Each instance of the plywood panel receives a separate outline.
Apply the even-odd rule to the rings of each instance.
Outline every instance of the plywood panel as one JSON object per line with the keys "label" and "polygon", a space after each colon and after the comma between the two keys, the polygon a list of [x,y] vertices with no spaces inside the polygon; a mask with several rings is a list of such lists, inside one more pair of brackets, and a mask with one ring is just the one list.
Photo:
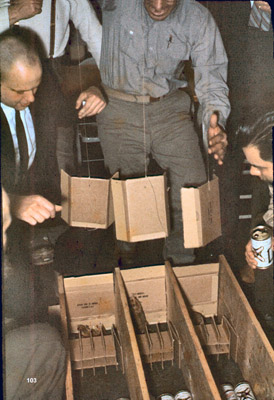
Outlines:
{"label": "plywood panel", "polygon": [[67,318],[66,307],[65,294],[63,280],[63,276],[58,276],[58,286],[60,306],[61,322],[62,327],[63,341],[65,346],[66,352],[66,377],[65,384],[66,396],[66,400],[74,400],[73,389],[72,375],[71,366],[70,349],[69,344],[68,331]]}
{"label": "plywood panel", "polygon": [[113,274],[110,273],[106,274],[102,274],[79,277],[66,278],[64,281],[66,296],[68,318],[69,318],[71,331],[77,333],[77,326],[80,324],[88,325],[91,327],[100,323],[104,325],[106,329],[110,329],[115,322],[114,307],[113,276]]}
{"label": "plywood panel", "polygon": [[165,269],[164,264],[160,266],[157,266],[141,268],[137,268],[121,271],[122,276],[126,285],[128,295],[136,297],[140,302],[145,313],[148,324],[155,324],[159,322],[166,322],[166,307],[165,284]]}
{"label": "plywood panel", "polygon": [[155,176],[122,180],[112,179],[111,184],[113,197],[116,231],[116,239],[131,242],[135,242],[163,238],[168,235],[168,215],[166,185],[166,181],[165,176]]}
{"label": "plywood panel", "polygon": [[114,219],[112,199],[110,192],[110,181],[107,179],[92,178],[76,177],[71,177],[62,170],[61,171],[61,182],[62,204],[62,210],[61,217],[71,226],[93,228],[100,228],[105,229],[113,223]]}
{"label": "plywood panel", "polygon": [[242,372],[244,379],[249,381],[255,393],[257,400],[274,400],[274,352],[257,319],[229,266],[224,256],[220,256],[219,299],[218,310],[218,314],[225,315],[235,330],[239,338],[238,343],[237,362]]}
{"label": "plywood panel", "polygon": [[144,373],[135,333],[130,314],[127,298],[126,291],[121,273],[119,268],[115,268],[114,279],[115,284],[114,288],[115,292],[115,311],[116,323],[118,331],[124,354],[125,370],[131,400],[149,400],[149,395]]}
{"label": "plywood panel", "polygon": [[186,248],[201,247],[206,245],[221,235],[220,201],[219,198],[219,185],[218,178],[214,176],[214,179],[197,188],[192,187],[188,188],[182,188],[181,191],[182,215],[184,228],[184,244]]}
{"label": "plywood panel", "polygon": [[204,354],[192,323],[176,277],[169,263],[166,263],[167,309],[168,320],[172,322],[178,333],[182,346],[182,363],[181,367],[183,375],[188,387],[194,398],[206,400],[222,400],[208,365]]}

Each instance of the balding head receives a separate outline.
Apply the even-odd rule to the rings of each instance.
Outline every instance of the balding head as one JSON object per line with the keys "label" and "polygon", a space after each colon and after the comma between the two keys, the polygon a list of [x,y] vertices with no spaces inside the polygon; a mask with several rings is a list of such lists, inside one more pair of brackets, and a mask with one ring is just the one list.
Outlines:
{"label": "balding head", "polygon": [[11,29],[7,31],[0,35],[0,66],[1,82],[6,80],[11,69],[14,64],[18,61],[25,65],[31,66],[39,64],[40,66],[40,61],[39,56],[34,46],[34,42],[33,37],[29,31],[25,29],[19,28],[21,29]]}
{"label": "balding head", "polygon": [[26,34],[25,30],[20,29],[15,32],[12,30],[7,31],[2,35],[0,35],[0,61],[1,83],[1,99],[2,103],[19,111],[29,106],[34,100],[34,96],[41,81],[42,71],[40,60],[37,52],[34,46],[34,42],[29,34]]}

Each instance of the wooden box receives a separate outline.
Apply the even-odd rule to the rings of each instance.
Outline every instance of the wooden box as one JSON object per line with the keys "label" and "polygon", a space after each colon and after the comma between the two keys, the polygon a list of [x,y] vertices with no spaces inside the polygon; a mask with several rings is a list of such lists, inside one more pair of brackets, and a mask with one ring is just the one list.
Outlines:
{"label": "wooden box", "polygon": [[151,176],[140,178],[133,178],[125,180],[119,180],[114,176],[111,180],[111,185],[114,207],[116,234],[116,239],[129,242],[135,242],[163,238],[168,236],[169,224],[169,219],[167,201],[166,179],[164,174],[163,176]]}
{"label": "wooden box", "polygon": [[194,248],[203,247],[220,236],[221,236],[221,220],[220,209],[219,186],[218,178],[214,177],[212,180],[199,187],[183,188],[181,190],[181,194],[182,214],[184,230],[184,246],[187,248]]}
{"label": "wooden box", "polygon": [[[114,324],[117,330],[118,341],[121,353],[119,357],[113,356],[110,349],[108,362],[117,365],[125,373],[131,400],[149,400],[149,384],[146,380],[143,366],[145,349],[141,345],[133,325],[129,299],[134,296],[142,305],[148,324],[166,323],[171,325],[175,343],[175,360],[181,370],[188,390],[192,393],[194,399],[203,400],[221,400],[221,395],[209,367],[205,353],[192,321],[191,316],[194,311],[207,318],[217,316],[225,322],[221,327],[226,335],[221,335],[221,340],[229,338],[228,342],[218,346],[237,362],[245,379],[250,383],[258,400],[274,400],[274,352],[233,274],[225,258],[221,255],[219,263],[185,267],[172,268],[169,264],[158,266],[121,270],[116,268],[114,274],[94,275],[72,278],[59,278],[60,305],[64,336],[67,346],[67,400],[73,399],[73,388],[71,375],[72,357],[71,344],[68,340],[70,334],[76,332],[78,324],[85,324],[90,327],[102,322],[107,330]],[[216,348],[215,343],[209,340],[208,347],[213,355]],[[121,366],[118,361],[123,354]],[[91,367],[96,364],[90,359]],[[82,365],[90,360],[83,360]]]}
{"label": "wooden box", "polygon": [[114,222],[113,205],[110,190],[110,180],[108,179],[76,177],[72,177],[62,170],[61,171],[61,182],[62,204],[62,209],[61,216],[70,226],[88,228],[97,228],[106,229]]}

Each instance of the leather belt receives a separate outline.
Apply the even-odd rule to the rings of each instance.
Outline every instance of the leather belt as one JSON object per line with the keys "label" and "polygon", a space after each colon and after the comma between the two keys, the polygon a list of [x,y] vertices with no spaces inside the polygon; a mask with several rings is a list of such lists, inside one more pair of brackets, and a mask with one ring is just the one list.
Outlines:
{"label": "leather belt", "polygon": [[172,93],[167,94],[159,97],[155,97],[139,95],[128,94],[108,87],[104,85],[102,85],[107,95],[111,97],[125,101],[138,103],[143,104],[148,104],[160,101],[167,96]]}

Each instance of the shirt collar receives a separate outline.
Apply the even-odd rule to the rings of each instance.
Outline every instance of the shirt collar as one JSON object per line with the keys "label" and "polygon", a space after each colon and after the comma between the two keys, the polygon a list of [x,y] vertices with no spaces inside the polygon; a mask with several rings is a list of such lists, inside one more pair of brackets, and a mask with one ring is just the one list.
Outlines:
{"label": "shirt collar", "polygon": [[14,117],[15,113],[15,109],[9,106],[8,106],[1,102],[1,107],[3,111],[4,111],[6,116],[13,117]]}

